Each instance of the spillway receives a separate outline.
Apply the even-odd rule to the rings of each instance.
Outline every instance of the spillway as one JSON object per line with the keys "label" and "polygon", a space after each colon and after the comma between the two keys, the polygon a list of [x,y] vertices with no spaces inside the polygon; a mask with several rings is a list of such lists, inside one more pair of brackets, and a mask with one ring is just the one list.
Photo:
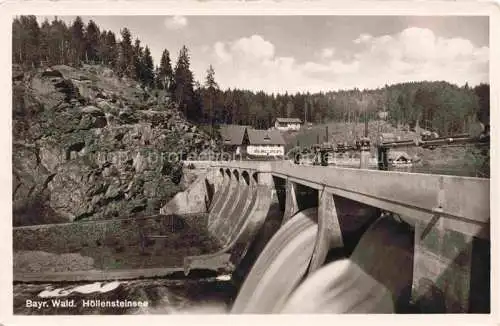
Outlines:
{"label": "spillway", "polygon": [[408,307],[404,304],[409,302],[412,277],[413,255],[413,239],[411,231],[406,224],[391,217],[387,216],[380,218],[370,226],[361,238],[354,251],[348,259],[342,259],[329,263],[308,277],[293,293],[281,313],[383,313],[408,312]]}
{"label": "spillway", "polygon": [[[266,219],[271,205],[272,197],[272,191],[268,186],[264,185],[250,184],[246,178],[239,181],[236,179],[230,181],[226,179],[218,194],[216,194],[215,201],[210,212],[209,223],[208,228],[210,232],[218,241],[221,246],[220,250],[211,254],[184,257],[184,271],[187,275],[191,269],[210,269],[225,272],[232,272],[239,263],[252,243],[253,239]],[[235,194],[230,194],[231,190]]]}
{"label": "spillway", "polygon": [[291,219],[274,235],[258,258],[244,282],[233,305],[231,313],[277,313],[286,301],[289,295],[304,276],[307,270],[314,248],[317,230],[317,224],[314,219],[317,214],[317,208],[311,208],[298,213]]}
{"label": "spillway", "polygon": [[[356,203],[350,206],[339,200],[338,204],[348,213],[340,216],[340,222],[346,241],[343,254],[335,256],[336,261],[330,262],[307,275],[318,234],[318,207],[308,208],[297,213],[281,226],[262,249],[254,253],[254,249],[250,248],[265,221],[281,220],[278,212],[272,210],[271,206],[280,202],[273,184],[250,182],[250,176],[244,172],[231,175],[227,170],[209,206],[208,230],[218,241],[221,247],[219,251],[210,254],[184,257],[184,269],[186,274],[195,269],[210,269],[225,273],[233,273],[247,255],[248,250],[259,256],[249,264],[238,283],[242,284],[231,308],[231,313],[387,313],[408,311],[401,302],[409,302],[413,268],[413,233],[405,223],[388,216],[376,218],[376,210],[369,208],[360,209]],[[366,230],[363,221],[371,224]]]}
{"label": "spillway", "polygon": [[314,219],[317,213],[316,207],[299,212],[275,234],[261,253],[243,284],[233,305],[231,313],[383,313],[408,312],[408,307],[403,304],[409,302],[412,277],[413,255],[413,235],[406,224],[391,217],[382,217],[373,223],[363,235],[350,257],[330,262],[309,276],[301,283],[305,276],[312,254],[317,231],[317,225]]}
{"label": "spillway", "polygon": [[214,197],[209,209],[208,227],[214,224],[217,218],[218,214],[224,206],[228,196],[230,192],[231,179],[229,177],[225,177],[219,191],[215,193]]}
{"label": "spillway", "polygon": [[344,259],[330,263],[308,277],[292,295],[281,312],[284,313],[390,313],[394,312],[391,294],[385,286],[378,282],[360,268],[358,265],[347,259]]}

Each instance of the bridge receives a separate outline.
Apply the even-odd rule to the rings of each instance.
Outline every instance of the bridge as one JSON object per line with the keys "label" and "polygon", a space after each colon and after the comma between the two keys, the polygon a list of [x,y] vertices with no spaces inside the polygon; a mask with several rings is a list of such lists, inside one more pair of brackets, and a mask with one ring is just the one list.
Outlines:
{"label": "bridge", "polygon": [[[208,229],[220,242],[223,249],[213,254],[185,257],[184,270],[187,275],[193,269],[208,268],[237,274],[258,234],[268,220],[277,213],[272,208],[278,208],[279,228],[268,245],[285,229],[295,222],[297,228],[307,228],[308,222],[299,223],[299,219],[313,221],[315,229],[310,245],[279,260],[279,251],[286,247],[275,243],[274,253],[262,252],[250,272],[243,272],[245,279],[232,311],[242,312],[271,312],[275,301],[285,294],[268,293],[258,299],[252,298],[266,284],[271,287],[270,279],[276,280],[276,275],[266,281],[265,276],[276,261],[281,261],[281,268],[285,268],[287,261],[296,261],[298,253],[306,252],[303,265],[285,292],[289,294],[299,285],[301,279],[320,274],[332,252],[340,250],[376,282],[389,291],[393,302],[401,307],[415,304],[420,312],[460,313],[489,311],[490,211],[488,179],[466,177],[313,166],[296,165],[286,161],[270,162],[233,161],[212,163],[206,175],[198,179],[186,192],[178,194],[164,209],[163,213],[190,213],[204,209],[209,212]],[[284,238],[298,236],[298,231],[289,230]],[[270,255],[265,263],[261,256]]]}

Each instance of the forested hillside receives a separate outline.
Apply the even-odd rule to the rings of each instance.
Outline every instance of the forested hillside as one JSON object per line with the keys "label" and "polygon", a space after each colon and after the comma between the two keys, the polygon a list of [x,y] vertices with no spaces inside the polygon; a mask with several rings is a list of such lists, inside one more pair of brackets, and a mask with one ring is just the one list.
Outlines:
{"label": "forested hillside", "polygon": [[[125,70],[113,65],[114,56],[106,56],[90,42],[90,31],[95,30],[91,22],[84,31],[78,21],[69,29],[58,20],[38,28],[35,17],[22,17],[14,22],[14,59],[12,79],[13,195],[13,225],[26,225],[65,222],[77,220],[140,216],[158,214],[161,207],[179,191],[184,189],[185,183],[180,162],[181,155],[218,151],[217,145],[210,136],[193,123],[189,122],[171,99],[168,91],[154,88],[147,73],[150,62],[147,47],[136,64],[146,70],[131,71],[128,64]],[[80,46],[71,35],[83,35],[85,42]],[[122,57],[118,55],[118,64]]]}
{"label": "forested hillside", "polygon": [[378,111],[388,111],[388,120],[395,125],[414,125],[418,121],[421,127],[436,130],[441,134],[466,132],[471,124],[479,121],[486,125],[489,120],[489,85],[484,84],[473,87],[453,85],[447,82],[433,82],[421,81],[390,85],[374,90],[354,90],[326,91],[319,93],[275,94],[235,89],[219,90],[213,68],[208,66],[205,81],[195,81],[190,66],[190,57],[188,48],[184,46],[180,50],[175,66],[171,64],[170,50],[164,49],[159,65],[155,65],[149,48],[133,37],[131,31],[124,26],[118,38],[112,31],[101,30],[91,19],[86,25],[79,16],[68,26],[62,20],[44,21],[40,26],[34,16],[20,16],[13,21],[13,62],[34,67],[62,64],[78,66],[84,63],[98,63],[113,69],[119,77],[128,77],[139,81],[143,88],[166,91],[188,119],[199,124],[212,124],[231,123],[252,125],[257,128],[270,128],[275,117],[298,117],[308,122],[323,123],[331,121],[350,122],[376,119]]}

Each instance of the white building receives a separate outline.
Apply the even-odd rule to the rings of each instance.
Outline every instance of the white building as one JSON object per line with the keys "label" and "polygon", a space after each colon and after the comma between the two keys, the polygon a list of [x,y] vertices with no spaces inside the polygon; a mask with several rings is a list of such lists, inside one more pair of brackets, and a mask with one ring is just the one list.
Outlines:
{"label": "white building", "polygon": [[247,129],[243,142],[244,145],[246,145],[246,152],[249,156],[258,157],[279,156],[283,156],[285,153],[285,142],[281,134],[278,130],[265,130]]}
{"label": "white building", "polygon": [[279,130],[257,130],[249,126],[229,125],[221,126],[221,135],[223,139],[224,148],[227,152],[245,157],[261,158],[265,157],[284,156],[285,152],[285,142]]}
{"label": "white building", "polygon": [[296,131],[300,130],[302,123],[301,119],[295,118],[276,118],[275,123],[275,128],[279,130],[286,131]]}

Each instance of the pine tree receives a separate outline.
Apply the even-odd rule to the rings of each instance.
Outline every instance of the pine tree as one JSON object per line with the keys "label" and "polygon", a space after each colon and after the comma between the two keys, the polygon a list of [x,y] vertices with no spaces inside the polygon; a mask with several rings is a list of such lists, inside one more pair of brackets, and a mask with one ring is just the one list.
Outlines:
{"label": "pine tree", "polygon": [[160,62],[160,66],[158,70],[158,82],[159,80],[158,86],[159,88],[171,91],[173,90],[173,74],[169,53],[169,51],[165,49],[162,54],[162,56]]}
{"label": "pine tree", "polygon": [[106,35],[105,45],[106,49],[106,59],[105,64],[109,65],[110,67],[115,68],[117,67],[119,51],[117,43],[115,34],[111,31],[108,31]]}
{"label": "pine tree", "polygon": [[50,62],[51,54],[52,50],[50,46],[51,28],[51,26],[47,18],[42,23],[42,24],[40,28],[40,47],[39,51],[40,59],[44,64],[49,64]]}
{"label": "pine tree", "polygon": [[85,58],[87,62],[95,62],[100,61],[99,54],[100,32],[98,27],[93,20],[90,20],[86,27],[85,38]]}
{"label": "pine tree", "polygon": [[72,60],[73,65],[79,65],[85,58],[85,45],[84,24],[80,16],[77,16],[70,29],[71,33],[71,47],[73,51]]}
{"label": "pine tree", "polygon": [[130,77],[137,80],[142,81],[143,77],[142,78],[143,69],[142,65],[143,49],[141,45],[140,39],[136,39],[134,43],[133,54],[133,63],[134,69],[133,73]]}
{"label": "pine tree", "polygon": [[209,123],[213,126],[214,120],[214,112],[217,93],[218,89],[219,89],[218,85],[215,80],[215,72],[212,65],[210,65],[207,71],[207,77],[206,75],[205,85],[206,91],[208,98],[206,102],[206,106],[207,110],[206,115]]}
{"label": "pine tree", "polygon": [[193,75],[190,69],[190,60],[188,50],[186,46],[183,46],[180,51],[177,63],[175,68],[174,79],[173,96],[181,111],[183,111],[187,119],[192,120],[196,120],[200,118],[200,107],[195,102],[193,85],[194,81]]}
{"label": "pine tree", "polygon": [[67,25],[62,21],[55,17],[51,24],[50,34],[49,39],[49,47],[53,50],[49,59],[51,64],[68,64],[70,60],[71,54],[71,33]]}
{"label": "pine tree", "polygon": [[118,74],[121,76],[133,76],[135,68],[133,64],[133,49],[131,41],[132,37],[130,31],[126,28],[121,29],[121,40],[119,48],[119,53],[117,66]]}
{"label": "pine tree", "polygon": [[14,19],[13,24],[13,56],[14,62],[29,66],[36,67],[40,64],[40,29],[36,17],[31,15],[32,16],[22,16],[18,19]]}
{"label": "pine tree", "polygon": [[153,87],[155,74],[154,76],[154,66],[152,57],[148,46],[146,46],[144,50],[144,53],[142,57],[141,64],[142,69],[141,74],[141,80],[143,84],[144,85],[148,87]]}

